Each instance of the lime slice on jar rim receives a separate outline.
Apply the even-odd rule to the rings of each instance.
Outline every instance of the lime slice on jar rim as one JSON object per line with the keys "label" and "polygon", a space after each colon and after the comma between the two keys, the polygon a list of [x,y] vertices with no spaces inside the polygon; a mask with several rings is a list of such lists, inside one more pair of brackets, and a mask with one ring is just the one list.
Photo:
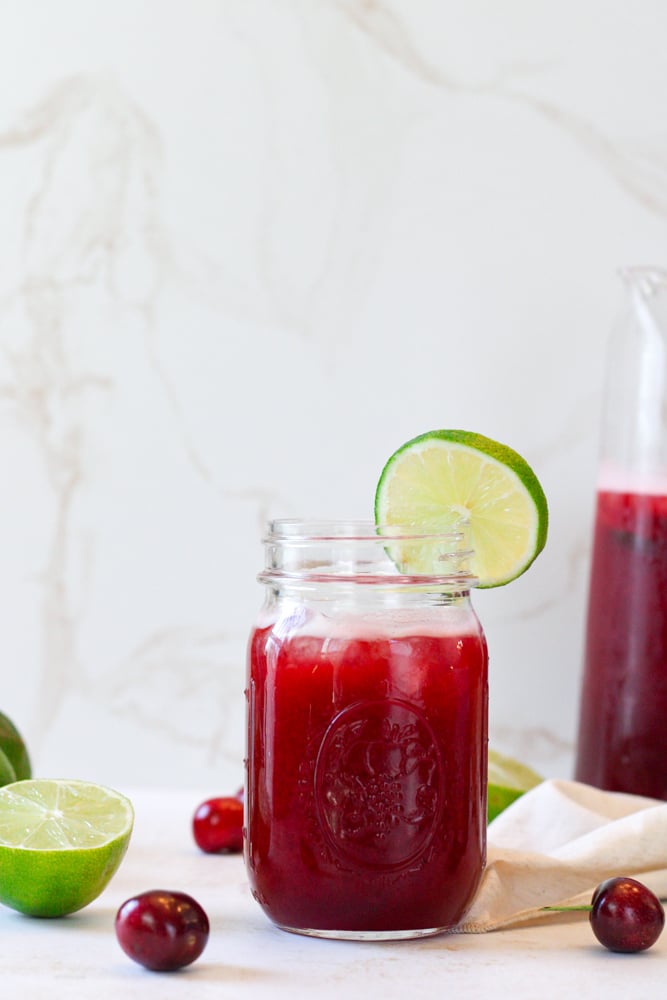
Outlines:
{"label": "lime slice on jar rim", "polygon": [[[460,430],[436,430],[420,435],[401,446],[386,463],[379,478],[375,498],[375,522],[380,534],[398,526],[411,528],[420,533],[446,533],[465,525],[467,541],[473,553],[469,565],[481,588],[497,587],[514,580],[526,571],[545,546],[548,527],[548,508],[545,494],[535,473],[523,457],[509,447],[477,433]],[[402,549],[392,542],[391,555],[405,573],[437,573],[437,568],[428,566],[427,548],[406,546]]]}
{"label": "lime slice on jar rim", "polygon": [[0,787],[0,902],[25,914],[42,917],[59,917],[83,908],[101,893],[117,870],[127,850],[133,826],[134,812],[129,799],[110,788],[85,781],[50,779],[28,779]]}

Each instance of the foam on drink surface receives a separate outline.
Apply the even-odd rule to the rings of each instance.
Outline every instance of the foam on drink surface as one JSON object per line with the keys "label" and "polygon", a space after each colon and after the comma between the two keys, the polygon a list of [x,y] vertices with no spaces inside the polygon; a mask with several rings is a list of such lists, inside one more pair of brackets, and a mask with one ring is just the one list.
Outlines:
{"label": "foam on drink surface", "polygon": [[347,614],[343,612],[330,615],[301,605],[295,605],[293,614],[285,614],[284,606],[279,613],[274,609],[263,609],[257,624],[258,629],[275,626],[277,635],[298,635],[324,639],[331,638],[362,639],[396,639],[414,637],[470,636],[476,634],[479,627],[475,613],[469,606],[463,607],[454,606],[410,609],[400,608],[372,612]]}
{"label": "foam on drink surface", "polygon": [[621,465],[605,461],[600,467],[597,486],[598,490],[602,492],[643,494],[650,495],[667,496],[667,470],[652,470],[648,471],[626,468]]}

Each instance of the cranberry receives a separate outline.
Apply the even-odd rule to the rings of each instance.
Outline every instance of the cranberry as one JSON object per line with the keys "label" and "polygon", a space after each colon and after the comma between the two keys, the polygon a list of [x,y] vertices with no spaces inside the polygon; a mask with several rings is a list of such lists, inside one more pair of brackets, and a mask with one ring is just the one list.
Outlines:
{"label": "cranberry", "polygon": [[192,963],[201,955],[209,937],[209,920],[201,905],[186,893],[161,890],[149,890],[125,901],[118,910],[115,921],[115,928],[118,941],[121,947],[130,958],[147,968],[156,971],[171,971]]}
{"label": "cranberry", "polygon": [[615,877],[602,882],[595,891],[591,900],[590,923],[596,938],[608,949],[618,952],[638,952],[651,947],[661,934],[665,921],[664,910],[658,898],[643,884],[629,877]]}
{"label": "cranberry", "polygon": [[207,853],[217,853],[221,852],[238,853],[243,849],[243,802],[236,797],[216,797],[199,804],[192,821],[193,835],[198,846]]}

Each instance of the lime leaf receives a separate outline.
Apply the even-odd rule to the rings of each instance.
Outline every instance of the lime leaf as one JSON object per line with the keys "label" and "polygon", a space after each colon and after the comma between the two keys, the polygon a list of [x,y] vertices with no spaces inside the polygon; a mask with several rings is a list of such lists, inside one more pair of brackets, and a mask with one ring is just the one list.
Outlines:
{"label": "lime leaf", "polygon": [[[444,533],[464,527],[467,539],[473,551],[470,567],[480,587],[490,588],[508,583],[526,571],[545,545],[548,526],[548,509],[545,494],[533,470],[519,454],[507,446],[476,433],[459,430],[437,430],[420,435],[403,445],[388,460],[380,476],[375,497],[375,518],[379,533],[401,527],[423,533]],[[423,556],[429,547],[401,547],[392,543],[391,555],[402,563],[402,572],[426,573],[437,569],[424,564]]]}
{"label": "lime leaf", "polygon": [[49,779],[35,779],[16,782],[0,788],[0,902],[31,916],[56,917],[81,909],[100,894],[116,871],[128,847],[134,816],[130,801],[115,791],[89,782]]}
{"label": "lime leaf", "polygon": [[513,802],[529,790],[541,783],[543,778],[529,767],[509,757],[489,748],[488,757],[488,822],[490,822]]}

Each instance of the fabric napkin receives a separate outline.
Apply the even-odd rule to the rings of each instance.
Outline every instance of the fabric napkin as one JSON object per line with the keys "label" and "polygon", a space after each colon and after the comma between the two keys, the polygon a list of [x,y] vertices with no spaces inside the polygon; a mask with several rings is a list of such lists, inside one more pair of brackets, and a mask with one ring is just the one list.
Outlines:
{"label": "fabric napkin", "polygon": [[667,896],[667,802],[625,794],[601,791],[581,783],[564,780],[546,780],[516,801],[489,825],[487,865],[477,895],[457,931],[468,933],[481,933],[533,919],[564,915],[544,911],[544,907],[589,904],[596,885],[607,877],[622,875],[638,878],[660,896]]}

